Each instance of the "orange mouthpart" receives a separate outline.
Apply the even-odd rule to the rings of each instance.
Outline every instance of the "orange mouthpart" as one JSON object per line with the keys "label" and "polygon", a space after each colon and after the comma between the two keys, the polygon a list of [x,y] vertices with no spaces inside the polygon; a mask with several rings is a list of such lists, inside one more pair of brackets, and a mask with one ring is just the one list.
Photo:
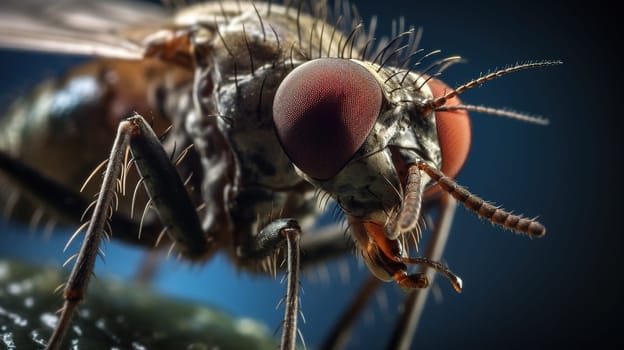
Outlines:
{"label": "orange mouthpart", "polygon": [[385,233],[383,224],[372,221],[366,221],[353,217],[349,217],[349,221],[355,238],[360,248],[363,252],[363,256],[370,270],[379,277],[379,272],[383,271],[384,277],[388,277],[387,280],[395,280],[400,286],[411,289],[416,288],[425,288],[429,285],[429,281],[425,273],[419,273],[407,274],[407,264],[414,264],[423,265],[434,269],[448,278],[457,292],[461,292],[462,286],[462,282],[460,278],[453,273],[445,266],[435,261],[422,257],[412,258],[403,256],[403,250],[398,240],[394,240],[388,239]]}

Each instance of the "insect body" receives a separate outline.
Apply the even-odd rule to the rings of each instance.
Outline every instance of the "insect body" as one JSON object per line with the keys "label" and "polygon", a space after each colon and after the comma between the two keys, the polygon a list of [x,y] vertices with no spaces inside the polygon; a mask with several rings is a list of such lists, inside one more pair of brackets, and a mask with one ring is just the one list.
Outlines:
{"label": "insect body", "polygon": [[[522,115],[460,104],[457,94],[500,75],[553,62],[529,63],[500,70],[451,90],[435,77],[458,57],[439,59],[421,73],[409,69],[410,59],[431,57],[416,49],[418,36],[412,29],[376,46],[359,22],[335,15],[332,26],[325,4],[307,11],[302,4],[294,6],[246,2],[212,2],[179,9],[171,18],[145,11],[150,20],[137,26],[142,16],[120,16],[127,9],[120,4],[104,5],[94,3],[87,5],[93,13],[116,12],[121,23],[105,23],[94,33],[85,32],[87,21],[68,22],[68,11],[46,13],[54,30],[47,32],[10,14],[43,17],[34,9],[21,5],[8,6],[5,24],[0,25],[0,44],[6,47],[57,51],[102,57],[74,71],[65,81],[41,90],[31,102],[18,104],[5,120],[0,140],[0,170],[32,198],[72,222],[78,222],[88,203],[75,184],[94,168],[105,173],[100,185],[89,176],[88,186],[100,187],[98,198],[88,210],[85,239],[64,292],[65,305],[49,347],[57,349],[88,284],[101,237],[111,234],[144,246],[169,246],[170,251],[194,261],[206,260],[217,251],[224,251],[241,267],[256,270],[277,254],[287,260],[288,283],[282,341],[283,349],[295,348],[298,301],[298,274],[300,267],[351,250],[343,241],[343,229],[338,227],[322,239],[312,240],[311,224],[322,211],[316,204],[317,196],[329,195],[343,211],[356,247],[374,276],[409,289],[427,287],[433,269],[447,276],[457,291],[461,290],[461,280],[438,262],[453,212],[453,198],[494,223],[538,237],[546,233],[542,224],[493,207],[453,182],[467,156],[470,134],[467,110],[483,111],[542,122]],[[409,257],[407,237],[417,231],[422,206],[441,208],[428,257]],[[149,196],[124,202],[116,193],[125,193],[133,165],[138,171],[137,188],[144,187]],[[28,143],[47,150],[58,157],[52,167],[43,166],[46,157]],[[408,326],[394,341],[409,343],[412,331]],[[134,219],[136,201],[145,208],[140,220]],[[75,162],[76,146],[90,149]],[[83,129],[98,130],[97,137],[87,137]],[[423,272],[413,273],[409,265],[423,265]],[[336,334],[350,327],[348,321],[338,326]],[[159,218],[149,216],[152,207]],[[51,16],[63,13],[61,21]],[[129,111],[141,113],[127,118]],[[300,259],[300,248],[308,253]],[[57,41],[58,47],[43,44]]]}

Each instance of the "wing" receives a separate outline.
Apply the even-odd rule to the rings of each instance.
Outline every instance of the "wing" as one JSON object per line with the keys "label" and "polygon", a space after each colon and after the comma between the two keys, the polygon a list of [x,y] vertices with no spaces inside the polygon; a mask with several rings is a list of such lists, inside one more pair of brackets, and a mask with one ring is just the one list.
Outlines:
{"label": "wing", "polygon": [[0,5],[0,48],[4,48],[58,53],[64,54],[83,55],[130,59],[142,59],[145,50],[142,42],[145,37],[168,23],[170,16],[164,8],[156,5],[138,2],[83,0],[64,0],[58,1],[36,0],[1,0]]}

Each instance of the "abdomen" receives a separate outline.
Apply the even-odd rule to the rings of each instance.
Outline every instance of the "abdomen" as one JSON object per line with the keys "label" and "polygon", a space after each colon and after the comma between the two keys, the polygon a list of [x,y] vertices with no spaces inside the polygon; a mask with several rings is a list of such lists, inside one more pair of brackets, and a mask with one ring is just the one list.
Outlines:
{"label": "abdomen", "polygon": [[[109,154],[119,121],[137,112],[152,121],[156,132],[161,134],[171,123],[164,115],[161,96],[167,89],[171,89],[172,79],[181,84],[189,80],[185,72],[154,61],[130,61],[101,59],[92,61],[76,67],[60,78],[44,82],[27,95],[14,102],[0,120],[0,151],[15,158],[49,178],[77,192],[89,175]],[[92,181],[91,186],[84,191],[87,198],[97,191],[98,181]]]}

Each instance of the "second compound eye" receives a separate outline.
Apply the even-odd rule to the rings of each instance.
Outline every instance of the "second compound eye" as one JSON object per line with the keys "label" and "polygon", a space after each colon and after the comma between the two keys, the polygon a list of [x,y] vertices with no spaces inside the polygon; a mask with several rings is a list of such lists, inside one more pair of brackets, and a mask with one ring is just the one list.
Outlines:
{"label": "second compound eye", "polygon": [[329,179],[341,170],[363,144],[376,122],[382,105],[382,93],[379,84],[370,72],[359,64],[349,60],[334,58],[324,58],[306,62],[289,73],[280,85],[275,95],[273,106],[273,119],[278,137],[286,153],[294,164],[310,177],[321,180]]}

